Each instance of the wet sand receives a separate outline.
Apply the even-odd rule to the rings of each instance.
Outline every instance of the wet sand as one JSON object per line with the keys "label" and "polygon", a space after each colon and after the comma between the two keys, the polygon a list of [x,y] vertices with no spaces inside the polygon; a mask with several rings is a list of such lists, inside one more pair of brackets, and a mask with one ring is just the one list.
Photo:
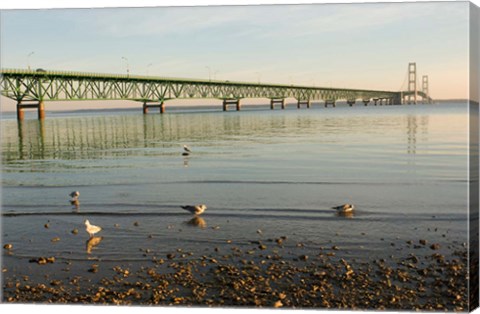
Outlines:
{"label": "wet sand", "polygon": [[[138,249],[143,259],[137,260],[113,261],[95,258],[80,261],[47,256],[24,259],[15,259],[15,247],[3,247],[3,302],[24,303],[65,303],[98,304],[219,306],[234,306],[280,308],[312,308],[353,309],[467,311],[467,249],[462,244],[450,245],[447,252],[438,245],[419,238],[390,244],[401,248],[401,257],[390,255],[360,263],[347,255],[342,248],[333,243],[327,247],[310,248],[306,250],[302,243],[294,243],[286,236],[259,240],[257,233],[247,245],[238,245],[232,240],[211,248],[208,254],[177,249],[160,255],[148,249]],[[86,241],[86,250],[94,251],[100,246],[103,238],[99,236]]]}

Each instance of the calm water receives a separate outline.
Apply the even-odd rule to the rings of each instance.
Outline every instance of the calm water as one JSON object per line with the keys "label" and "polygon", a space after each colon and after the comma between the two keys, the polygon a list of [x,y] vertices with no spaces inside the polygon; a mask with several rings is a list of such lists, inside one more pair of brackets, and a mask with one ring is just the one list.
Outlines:
{"label": "calm water", "polygon": [[[256,110],[237,112],[191,112],[144,115],[140,112],[76,113],[48,117],[43,123],[31,118],[20,125],[13,119],[2,119],[2,181],[3,243],[13,243],[15,250],[14,259],[27,260],[31,257],[54,256],[77,260],[147,260],[140,250],[148,248],[157,255],[181,248],[202,254],[229,240],[240,246],[254,239],[288,236],[285,254],[302,242],[306,251],[335,244],[343,248],[343,254],[362,260],[387,254],[403,254],[396,244],[421,239],[439,243],[446,253],[450,245],[467,242],[467,176],[468,120],[466,104],[326,108],[274,110]],[[82,225],[85,218],[102,227],[103,242],[90,254],[86,254],[85,241],[89,238]],[[204,202],[208,207],[201,226],[189,223],[192,217],[179,206]],[[353,217],[337,216],[330,207],[349,202],[354,203],[358,209]],[[69,204],[69,192],[80,190],[80,206],[77,210]],[[183,143],[189,145],[194,152],[188,157],[181,156]],[[60,241],[50,242],[53,237],[60,237]],[[78,227],[78,236],[70,232]]]}

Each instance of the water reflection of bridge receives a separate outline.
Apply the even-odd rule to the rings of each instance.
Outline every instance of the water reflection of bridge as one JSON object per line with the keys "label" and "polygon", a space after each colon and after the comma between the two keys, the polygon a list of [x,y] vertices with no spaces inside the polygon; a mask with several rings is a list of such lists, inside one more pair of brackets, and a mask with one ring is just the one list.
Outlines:
{"label": "water reflection of bridge", "polygon": [[27,120],[20,123],[15,123],[16,131],[12,121],[8,121],[3,130],[3,159],[7,161],[21,160],[72,159],[89,159],[156,154],[155,150],[149,151],[148,148],[165,148],[164,152],[178,155],[178,143],[202,141],[211,141],[213,146],[216,141],[226,141],[239,136],[238,130],[248,130],[249,135],[256,135],[259,140],[282,134],[286,128],[297,128],[302,131],[314,127],[314,123],[308,119],[292,120],[279,116],[266,123],[260,123],[252,116],[236,116],[220,117],[207,114],[202,116],[202,123],[198,123],[192,115],[147,115],[137,116],[131,115],[103,116],[42,120]]}
{"label": "water reflection of bridge", "polygon": [[428,116],[409,115],[405,117],[380,115],[364,117],[333,115],[324,116],[296,115],[272,115],[268,119],[260,118],[252,112],[244,115],[220,115],[213,113],[206,113],[198,120],[198,114],[96,116],[60,119],[36,120],[27,120],[20,123],[6,120],[2,127],[3,160],[9,162],[25,160],[59,160],[111,158],[134,156],[149,156],[164,155],[178,156],[181,143],[191,143],[200,142],[204,145],[218,146],[228,141],[238,141],[240,145],[244,142],[255,142],[263,144],[275,143],[281,137],[294,137],[298,134],[311,135],[311,139],[327,143],[336,143],[340,134],[362,134],[373,137],[378,136],[390,128],[398,130],[404,129],[406,133],[406,153],[410,155],[416,154],[418,140],[428,133]]}
{"label": "water reflection of bridge", "polygon": [[424,115],[425,116],[408,115],[406,119],[407,119],[406,123],[407,137],[407,154],[411,155],[415,155],[417,152],[417,144],[420,139],[428,140],[426,138],[428,134],[428,116]]}

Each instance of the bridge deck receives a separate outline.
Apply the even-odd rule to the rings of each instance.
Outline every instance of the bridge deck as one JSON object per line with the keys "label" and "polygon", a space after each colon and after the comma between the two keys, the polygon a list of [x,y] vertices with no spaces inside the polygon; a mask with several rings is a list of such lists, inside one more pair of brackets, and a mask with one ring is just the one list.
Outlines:
{"label": "bridge deck", "polygon": [[383,99],[392,104],[401,104],[402,92],[362,89],[331,88],[321,87],[277,84],[242,82],[146,76],[107,74],[78,72],[12,69],[1,69],[1,95],[17,101],[19,110],[23,101],[36,101],[40,104],[47,101],[92,100],[131,100],[143,102],[144,110],[150,105],[160,106],[164,112],[164,101],[171,99],[179,99],[211,98],[224,100],[224,111],[227,105],[235,105],[240,110],[239,100],[245,98],[265,98],[273,100],[277,99],[294,98],[301,102],[313,100],[323,100],[328,104],[334,104],[338,100],[346,100],[350,102],[357,100]]}

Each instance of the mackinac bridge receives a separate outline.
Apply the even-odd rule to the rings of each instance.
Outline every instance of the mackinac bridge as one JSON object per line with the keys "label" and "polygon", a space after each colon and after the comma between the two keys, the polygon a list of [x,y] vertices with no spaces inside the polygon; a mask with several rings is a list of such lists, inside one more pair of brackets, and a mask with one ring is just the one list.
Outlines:
{"label": "mackinac bridge", "polygon": [[230,109],[240,111],[242,107],[241,99],[250,98],[261,98],[270,100],[270,106],[272,110],[279,107],[285,110],[287,98],[294,98],[298,109],[303,108],[311,108],[313,101],[319,102],[326,107],[330,106],[335,107],[338,101],[345,101],[350,107],[358,103],[365,106],[372,105],[391,105],[414,104],[419,102],[432,103],[428,90],[428,76],[422,76],[422,87],[418,88],[417,79],[416,62],[411,62],[408,67],[408,89],[397,91],[340,88],[261,83],[243,82],[220,80],[206,80],[171,78],[152,76],[105,74],[80,72],[20,69],[2,69],[0,79],[1,95],[16,101],[17,120],[24,120],[24,109],[37,109],[39,119],[45,119],[45,103],[55,101],[68,101],[127,100],[138,102],[145,114],[149,113],[149,109],[156,108],[160,113],[164,113],[166,109],[166,101],[174,99],[217,99],[222,100],[222,110],[226,111]]}

